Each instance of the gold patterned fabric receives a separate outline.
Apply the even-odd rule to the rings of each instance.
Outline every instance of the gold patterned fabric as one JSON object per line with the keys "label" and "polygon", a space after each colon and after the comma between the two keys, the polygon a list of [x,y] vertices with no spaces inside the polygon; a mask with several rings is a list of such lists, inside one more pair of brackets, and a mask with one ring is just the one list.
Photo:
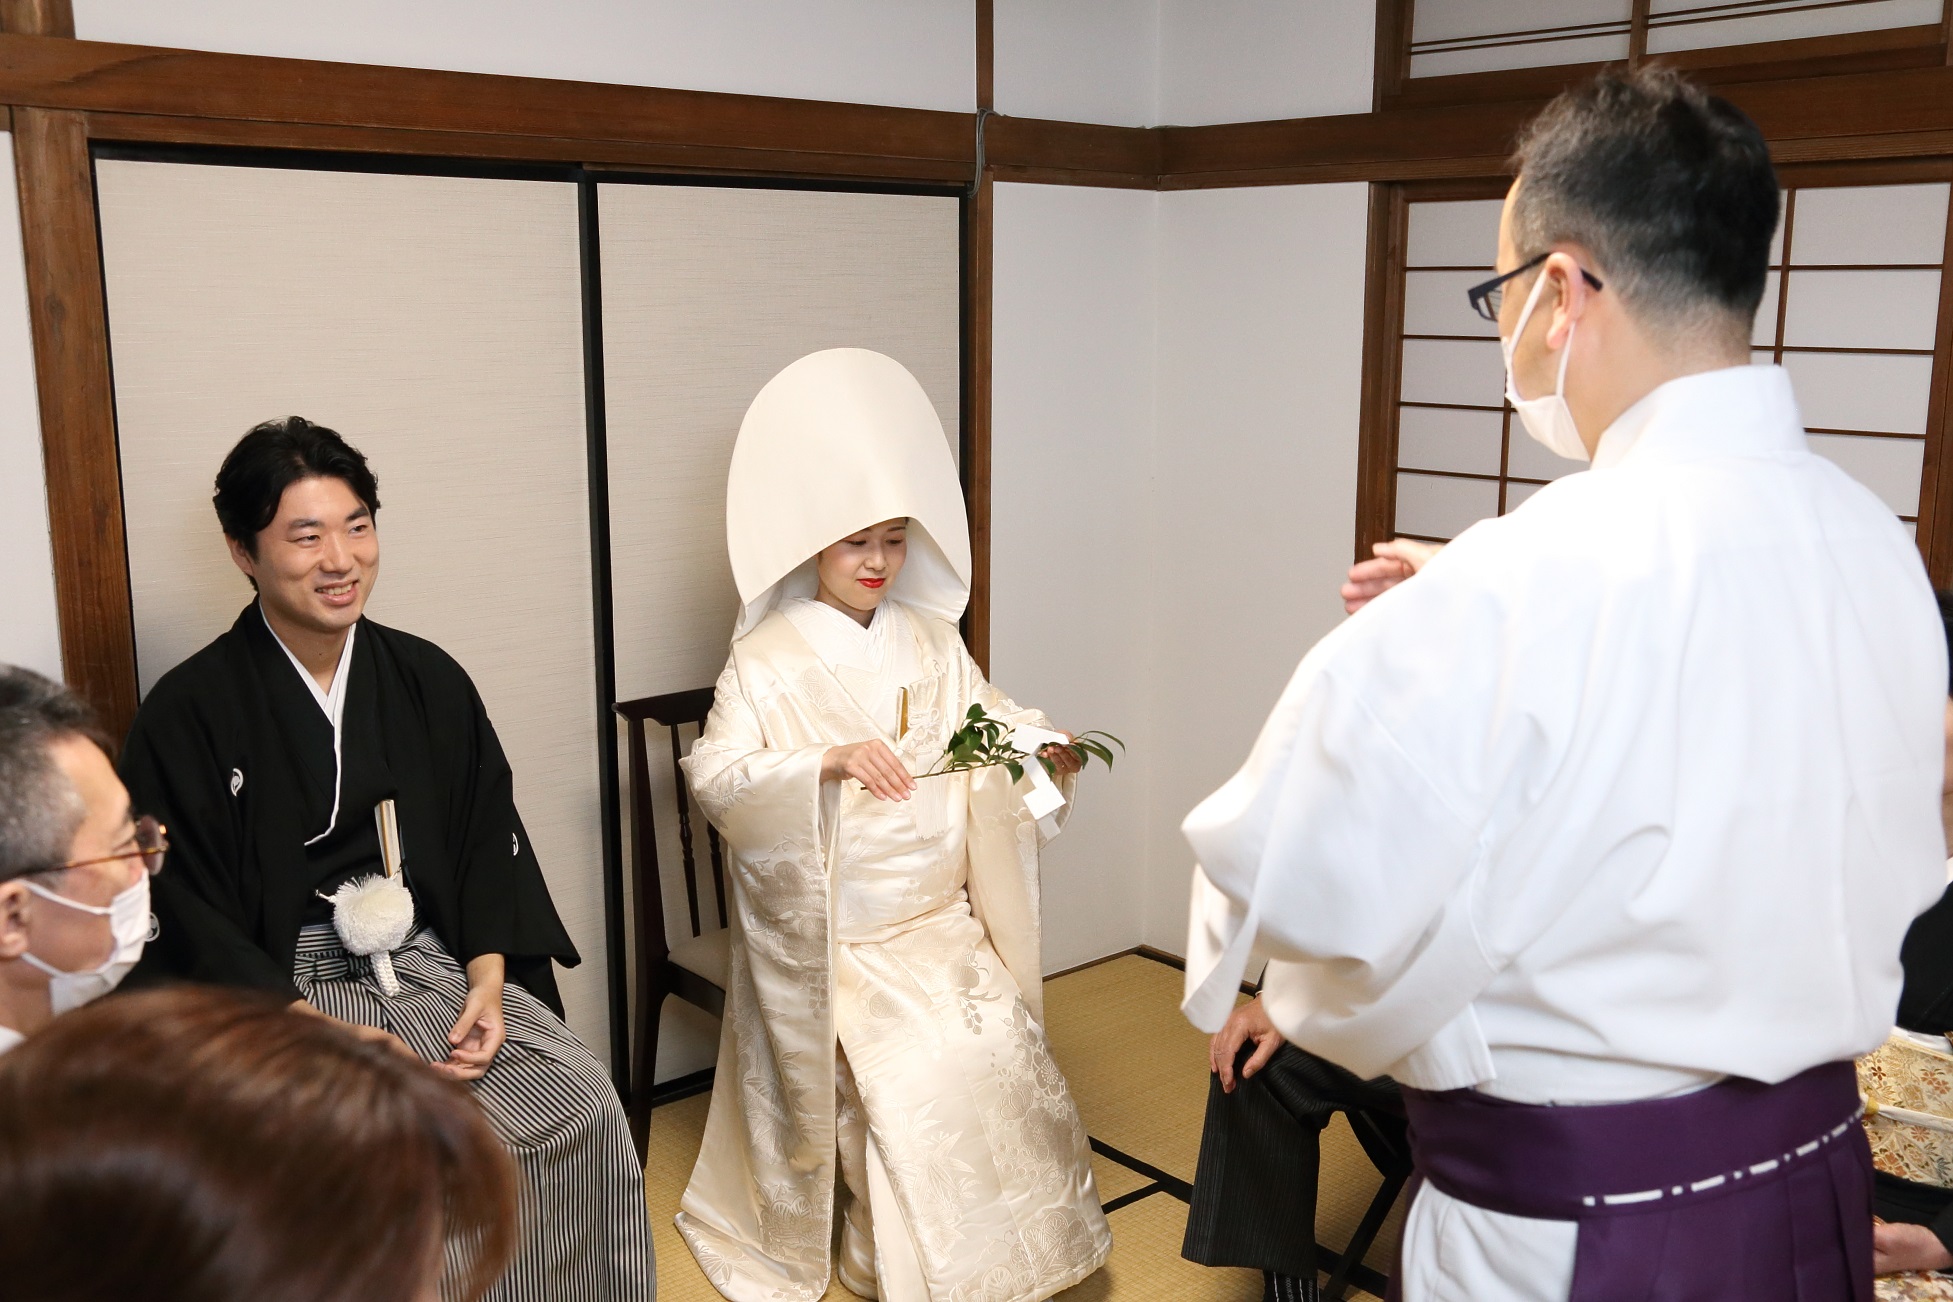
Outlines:
{"label": "gold patterned fabric", "polygon": [[1037,863],[1044,837],[1001,769],[924,780],[914,801],[880,802],[852,782],[821,784],[820,761],[830,747],[882,736],[915,774],[931,768],[971,703],[1012,722],[1045,723],[1002,697],[983,679],[950,623],[907,611],[922,675],[907,685],[909,732],[889,739],[784,616],[775,611],[735,644],[702,738],[685,763],[692,787],[731,851],[732,931],[724,1028],[705,1138],[676,1223],[707,1277],[732,1302],[815,1302],[829,1286],[838,1177],[847,1214],[840,1265],[851,1288],[873,1269],[885,1302],[1037,1302],[1079,1281],[1103,1264],[1112,1242],[1093,1181],[1086,1135],[1041,1026]]}
{"label": "gold patterned fabric", "polygon": [[1907,1272],[1878,1277],[1875,1282],[1875,1302],[1953,1302],[1953,1278],[1935,1273]]}
{"label": "gold patterned fabric", "polygon": [[[1857,1061],[1860,1090],[1878,1106],[1904,1108],[1941,1117],[1953,1117],[1953,1056],[1901,1033],[1895,1033],[1879,1049]],[[1953,1135],[1874,1114],[1865,1121],[1876,1169],[1906,1180],[1953,1189]]]}

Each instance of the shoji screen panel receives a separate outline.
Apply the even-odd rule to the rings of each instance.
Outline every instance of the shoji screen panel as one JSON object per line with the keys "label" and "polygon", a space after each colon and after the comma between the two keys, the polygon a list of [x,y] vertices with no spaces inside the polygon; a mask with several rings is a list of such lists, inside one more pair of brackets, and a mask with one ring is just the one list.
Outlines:
{"label": "shoji screen panel", "polygon": [[584,965],[561,975],[570,1021],[596,1053],[607,1054],[596,714],[576,192],[569,183],[291,170],[102,159],[98,182],[140,676],[143,687],[229,625],[251,593],[228,559],[209,502],[219,460],[252,423],[295,412],[337,429],[369,456],[380,480],[382,564],[372,617],[436,641],[473,675],[511,757],[522,814]]}
{"label": "shoji screen panel", "polygon": [[1628,59],[1633,0],[1561,0],[1546,6],[1535,0],[1416,0],[1413,8],[1409,68],[1412,78],[1507,69],[1624,60]]}
{"label": "shoji screen panel", "polygon": [[[1769,278],[1751,336],[1755,361],[1782,364],[1792,380],[1813,450],[1831,459],[1875,492],[1915,530],[1934,441],[1932,404],[1948,225],[1949,184],[1933,183],[1792,188],[1784,193],[1784,216],[1771,250]],[[1470,311],[1463,292],[1471,284],[1491,276],[1500,200],[1413,202],[1409,204],[1397,440],[1395,532],[1436,542],[1449,539],[1477,520],[1511,511],[1545,483],[1585,467],[1555,456],[1528,437],[1502,398],[1503,372],[1495,327]]]}
{"label": "shoji screen panel", "polygon": [[1504,403],[1504,374],[1496,327],[1475,314],[1466,302],[1466,288],[1493,275],[1501,200],[1422,201],[1409,205],[1401,350],[1395,532],[1436,542],[1450,539],[1479,519],[1511,510],[1543,484],[1581,468],[1581,464],[1554,456],[1526,435]]}
{"label": "shoji screen panel", "polygon": [[1728,55],[1695,57],[1690,64],[1729,63],[1742,58],[1731,47],[1842,37],[1857,38],[1827,51],[1803,46],[1811,54],[1860,49],[1937,45],[1945,0],[1649,0],[1641,14],[1632,0],[1560,0],[1548,5],[1535,0],[1413,0],[1407,72],[1411,78],[1628,61],[1636,34],[1644,35],[1647,55],[1729,49]]}
{"label": "shoji screen panel", "polygon": [[1760,314],[1756,338],[1758,360],[1777,360],[1791,376],[1814,450],[1832,459],[1878,494],[1902,519],[1917,524],[1927,443],[1948,216],[1948,183],[1791,189],[1785,197],[1785,225],[1771,299]]}
{"label": "shoji screen panel", "polygon": [[1811,0],[1650,0],[1648,19],[1647,51],[1652,54],[1939,25],[1945,0]]}
{"label": "shoji screen panel", "polygon": [[[909,367],[930,394],[955,452],[959,409],[959,201],[949,196],[612,183],[599,187],[616,678],[619,699],[711,685],[723,667],[738,603],[726,554],[723,496],[732,447],[744,411],[767,380],[799,356],[828,347],[857,346],[883,351]],[[667,754],[654,749],[653,787],[671,940],[689,937]],[[674,1000],[664,1012],[660,1079],[709,1065],[717,1025]],[[701,881],[701,915],[711,914],[708,866]]]}

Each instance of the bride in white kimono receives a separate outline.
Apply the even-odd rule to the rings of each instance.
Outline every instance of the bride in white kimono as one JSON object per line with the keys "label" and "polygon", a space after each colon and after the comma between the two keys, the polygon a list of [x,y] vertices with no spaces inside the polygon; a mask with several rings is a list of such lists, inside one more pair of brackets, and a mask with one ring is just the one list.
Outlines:
{"label": "bride in white kimono", "polygon": [[[705,1139],[676,1223],[712,1285],[733,1302],[821,1298],[830,1283],[837,1163],[847,1206],[836,1267],[849,1291],[888,1302],[1036,1302],[1080,1281],[1104,1264],[1112,1242],[1092,1178],[1086,1134],[1041,1026],[1038,853],[1057,823],[1035,821],[1003,769],[927,777],[971,704],[1004,721],[1049,726],[990,687],[955,630],[968,596],[969,546],[962,496],[941,424],[918,382],[892,358],[843,348],[796,361],[765,387],[743,421],[728,478],[728,540],[744,608],[704,734],[684,764],[694,791],[731,850],[733,909],[724,1028]],[[1075,763],[1067,751],[1051,751],[1067,796]]]}

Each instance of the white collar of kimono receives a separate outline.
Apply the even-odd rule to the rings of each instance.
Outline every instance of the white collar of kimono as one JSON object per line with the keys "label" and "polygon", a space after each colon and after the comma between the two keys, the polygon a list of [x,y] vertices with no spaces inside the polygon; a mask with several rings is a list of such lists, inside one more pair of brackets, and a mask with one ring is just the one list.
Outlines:
{"label": "white collar of kimono", "polygon": [[902,622],[894,612],[893,602],[885,599],[875,610],[868,625],[864,626],[845,613],[820,600],[787,596],[781,600],[779,608],[822,661],[835,668],[847,668],[869,674],[878,671],[886,661],[891,630]]}
{"label": "white collar of kimono", "polygon": [[313,676],[271,627],[260,602],[259,610],[267,628],[325,715],[333,730],[334,763],[335,767],[334,797],[331,817],[325,830],[303,843],[308,846],[330,834],[336,825],[343,768],[341,761],[341,727],[350,676],[350,666],[358,625],[354,624],[349,630],[333,675],[330,691],[322,690]]}
{"label": "white collar of kimono", "polygon": [[3,1055],[24,1041],[25,1037],[20,1032],[0,1024],[0,1055]]}
{"label": "white collar of kimono", "polygon": [[742,607],[734,640],[747,634],[784,596],[813,597],[818,588],[813,559],[823,549],[877,522],[905,517],[911,522],[907,562],[887,593],[923,615],[955,621],[969,600],[971,558],[965,502],[943,425],[922,385],[898,361],[870,350],[843,347],[810,354],[785,368],[762,388],[743,419],[728,474],[726,518],[729,556]]}
{"label": "white collar of kimono", "polygon": [[1808,452],[1801,418],[1787,373],[1775,365],[1742,365],[1681,377],[1658,386],[1617,418],[1601,436],[1592,465],[1600,470],[1628,461],[1687,460],[1712,456],[1766,456]]}

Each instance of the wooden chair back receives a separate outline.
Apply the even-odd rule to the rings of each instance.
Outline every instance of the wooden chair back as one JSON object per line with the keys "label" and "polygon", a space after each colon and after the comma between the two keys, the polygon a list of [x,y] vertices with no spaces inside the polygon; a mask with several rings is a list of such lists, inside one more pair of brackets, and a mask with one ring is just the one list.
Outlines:
{"label": "wooden chair back", "polygon": [[[626,778],[631,822],[628,865],[634,894],[635,1008],[629,1108],[641,1155],[648,1125],[660,1016],[664,999],[674,994],[716,1016],[723,1014],[723,990],[713,982],[671,961],[672,951],[667,931],[651,772],[649,726],[663,727],[669,743],[681,865],[687,900],[689,935],[694,938],[728,925],[724,848],[717,832],[695,806],[680,762],[700,734],[715,693],[710,687],[617,702],[612,709],[627,725],[629,760]],[[710,870],[712,912],[701,914],[697,827],[703,825],[707,864]]]}
{"label": "wooden chair back", "polygon": [[[641,889],[661,884],[649,759],[647,722],[665,728],[670,749],[682,871],[686,890],[690,935],[699,936],[705,929],[701,918],[693,801],[680,762],[689,749],[688,741],[696,741],[713,701],[714,690],[709,687],[635,699],[615,704],[614,711],[627,722],[630,751],[628,781],[632,828],[631,862],[638,895],[636,913],[640,927],[655,923],[648,937],[640,936],[638,953],[662,959],[668,954],[661,889]],[[698,812],[705,828],[718,928],[727,925],[723,846],[717,832]],[[648,938],[653,943],[648,951],[642,944]]]}

